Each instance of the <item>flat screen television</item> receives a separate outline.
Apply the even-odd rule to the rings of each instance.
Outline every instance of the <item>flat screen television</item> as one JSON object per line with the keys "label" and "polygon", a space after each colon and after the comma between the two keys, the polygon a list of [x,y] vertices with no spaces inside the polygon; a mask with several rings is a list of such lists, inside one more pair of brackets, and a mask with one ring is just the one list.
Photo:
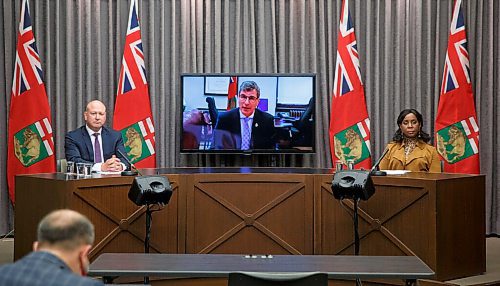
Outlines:
{"label": "flat screen television", "polygon": [[315,153],[315,74],[181,74],[181,81],[182,109],[181,116],[181,153]]}

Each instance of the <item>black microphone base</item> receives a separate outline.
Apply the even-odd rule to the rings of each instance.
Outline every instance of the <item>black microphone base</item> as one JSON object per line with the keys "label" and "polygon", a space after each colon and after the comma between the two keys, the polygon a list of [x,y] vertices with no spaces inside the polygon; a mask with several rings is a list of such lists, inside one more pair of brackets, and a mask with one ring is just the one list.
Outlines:
{"label": "black microphone base", "polygon": [[136,171],[125,170],[127,171],[122,171],[121,174],[121,176],[137,176],[138,174],[138,172]]}
{"label": "black microphone base", "polygon": [[373,170],[370,174],[372,175],[370,176],[386,176],[387,174],[387,172],[378,170],[374,171]]}

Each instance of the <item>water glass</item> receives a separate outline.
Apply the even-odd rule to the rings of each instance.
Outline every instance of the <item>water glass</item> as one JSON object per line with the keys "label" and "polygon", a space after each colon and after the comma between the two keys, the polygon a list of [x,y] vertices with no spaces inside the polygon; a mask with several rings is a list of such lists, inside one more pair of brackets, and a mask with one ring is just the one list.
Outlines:
{"label": "water glass", "polygon": [[76,172],[77,176],[84,176],[85,174],[85,163],[76,163]]}
{"label": "water glass", "polygon": [[342,170],[343,168],[343,162],[341,161],[336,161],[335,164],[335,171],[337,172]]}
{"label": "water glass", "polygon": [[87,177],[91,176],[92,170],[92,168],[93,164],[89,163],[85,163],[84,166],[84,175]]}
{"label": "water glass", "polygon": [[351,159],[352,160],[347,160],[347,166],[348,170],[352,170],[354,169],[355,161]]}
{"label": "water glass", "polygon": [[72,161],[67,161],[66,164],[66,172],[64,173],[69,174],[74,174],[75,172],[75,163]]}

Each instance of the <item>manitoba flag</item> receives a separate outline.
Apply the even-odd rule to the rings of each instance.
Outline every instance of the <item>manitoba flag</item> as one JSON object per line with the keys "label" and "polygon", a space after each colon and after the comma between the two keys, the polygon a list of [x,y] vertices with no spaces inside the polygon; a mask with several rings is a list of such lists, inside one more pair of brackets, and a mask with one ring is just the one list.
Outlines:
{"label": "manitoba flag", "polygon": [[117,95],[113,121],[113,128],[120,131],[122,135],[127,155],[130,160],[137,167],[148,168],[152,168],[156,167],[154,127],[152,116],[146,73],[145,63],[138,16],[137,10],[138,10],[137,0],[132,0],[131,2],[121,70],[119,75]]}
{"label": "manitoba flag", "polygon": [[8,126],[8,154],[7,171],[9,195],[13,203],[15,202],[15,175],[22,174],[56,172],[54,150],[54,144],[51,125],[51,114],[44,83],[41,62],[36,45],[29,11],[28,0],[23,0],[21,8],[21,14],[16,51],[14,72]]}
{"label": "manitoba flag", "polygon": [[363,84],[361,79],[359,57],[353,23],[350,14],[348,0],[344,0],[342,6],[339,31],[334,83],[334,87],[331,106],[331,114],[329,131],[332,162],[341,161],[346,164],[348,160],[353,160],[355,164],[355,168],[363,168],[368,169],[371,167],[370,146],[370,124],[366,104]]}
{"label": "manitoba flag", "polygon": [[231,78],[230,76],[230,82],[229,82],[227,99],[228,99],[227,105],[227,109],[228,111],[234,108],[236,108],[238,88],[238,79],[236,76],[232,76]]}
{"label": "manitoba flag", "polygon": [[464,15],[461,6],[461,0],[455,1],[445,62],[436,122],[436,146],[439,153],[444,162],[444,171],[458,173],[467,173],[478,174],[480,170],[479,165],[479,129],[476,115],[474,99],[470,77],[469,57],[467,49],[466,31],[465,26]]}

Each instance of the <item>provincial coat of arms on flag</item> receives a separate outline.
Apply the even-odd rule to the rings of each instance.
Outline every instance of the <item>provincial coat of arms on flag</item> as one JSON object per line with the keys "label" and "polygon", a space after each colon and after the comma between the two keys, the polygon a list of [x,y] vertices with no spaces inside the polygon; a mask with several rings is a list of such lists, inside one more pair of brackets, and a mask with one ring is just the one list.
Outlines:
{"label": "provincial coat of arms on flag", "polygon": [[42,62],[37,48],[27,0],[22,0],[21,15],[17,36],[17,40],[9,116],[8,117],[7,179],[9,195],[13,205],[15,201],[15,176],[22,174],[47,173],[56,172],[56,165],[51,124],[51,112],[43,78]]}
{"label": "provincial coat of arms on flag", "polygon": [[369,143],[369,139],[363,127],[361,122],[358,123],[343,130],[339,132],[334,135],[335,154],[337,158],[346,165],[348,160],[353,160],[355,164],[356,164],[370,157]]}
{"label": "provincial coat of arms on flag", "polygon": [[155,154],[154,145],[154,128],[150,117],[146,118],[148,119],[143,120],[124,128],[121,130],[122,138],[124,138],[124,146],[128,157],[133,164],[154,154]]}
{"label": "provincial coat of arms on flag", "polygon": [[137,0],[131,0],[130,4],[129,17],[121,68],[118,80],[118,87],[113,120],[113,129],[118,130],[121,132],[128,158],[137,168],[152,168],[156,167],[154,128],[149,91],[146,75],[145,57],[142,44],[138,14],[138,4]]}
{"label": "provincial coat of arms on flag", "polygon": [[353,22],[349,10],[349,0],[343,0],[341,10],[338,36],[337,53],[334,82],[331,106],[331,111],[329,131],[330,141],[330,151],[332,158],[332,163],[338,160],[342,161],[346,166],[348,160],[354,160],[354,168],[358,169],[362,168],[367,169],[371,168],[370,143],[370,122],[368,114],[360,68],[360,62]]}
{"label": "provincial coat of arms on flag", "polygon": [[[53,143],[52,130],[49,122],[47,118],[44,119],[23,128],[14,135],[14,155],[24,167],[28,167],[52,155],[53,155]],[[45,133],[42,123],[47,131]]]}
{"label": "provincial coat of arms on flag", "polygon": [[475,106],[475,102],[470,73],[470,64],[467,43],[465,21],[464,14],[462,10],[462,0],[456,0],[454,6],[445,61],[437,114],[435,123],[436,135],[436,147],[444,162],[444,172],[479,174],[480,170],[479,143],[479,130]]}
{"label": "provincial coat of arms on flag", "polygon": [[[445,127],[437,131],[437,151],[449,164],[453,164],[474,155],[478,153],[478,146],[475,140],[479,140],[477,135],[479,129],[473,117],[470,118]],[[472,131],[469,127],[468,123],[472,126]]]}

